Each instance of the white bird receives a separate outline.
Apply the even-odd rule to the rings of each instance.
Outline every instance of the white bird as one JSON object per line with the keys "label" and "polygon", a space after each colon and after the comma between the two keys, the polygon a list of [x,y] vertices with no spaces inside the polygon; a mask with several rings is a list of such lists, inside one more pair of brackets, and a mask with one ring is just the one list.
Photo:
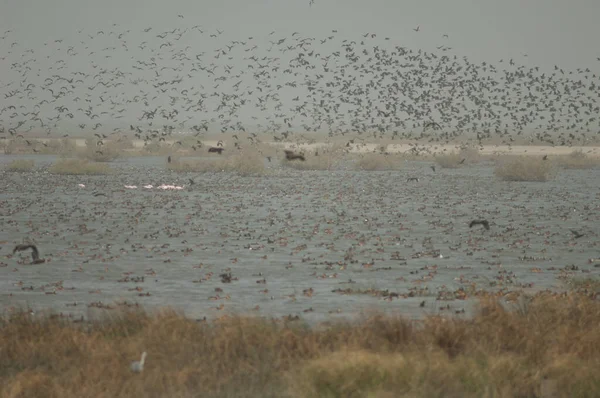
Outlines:
{"label": "white bird", "polygon": [[131,363],[130,367],[131,371],[136,372],[134,373],[139,373],[143,371],[145,361],[147,354],[146,352],[143,352],[140,361],[135,361]]}

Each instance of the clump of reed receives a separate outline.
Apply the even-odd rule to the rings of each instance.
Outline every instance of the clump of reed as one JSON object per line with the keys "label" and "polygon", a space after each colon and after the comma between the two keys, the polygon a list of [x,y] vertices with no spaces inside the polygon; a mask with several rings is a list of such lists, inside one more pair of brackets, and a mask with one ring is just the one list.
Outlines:
{"label": "clump of reed", "polygon": [[106,163],[92,162],[86,159],[61,159],[52,164],[48,171],[55,174],[76,175],[101,175],[110,173],[112,170]]}
{"label": "clump of reed", "polygon": [[465,165],[478,163],[480,160],[480,156],[479,152],[476,148],[470,147],[462,147],[459,152],[452,152],[444,154],[439,154],[435,156],[435,160],[438,165],[443,168],[457,168]]}
{"label": "clump of reed", "polygon": [[495,175],[502,180],[507,181],[545,182],[551,179],[555,176],[556,172],[555,168],[551,162],[546,161],[542,158],[529,156],[506,156],[497,160],[495,168]]}
{"label": "clump of reed", "polygon": [[404,162],[404,157],[400,155],[396,155],[380,153],[368,153],[360,155],[354,165],[355,169],[366,171],[374,171],[397,170],[401,168]]}
{"label": "clump of reed", "polygon": [[[457,397],[523,397],[560,396],[595,397],[600,387],[600,333],[597,326],[600,321],[600,303],[596,296],[573,291],[566,293],[543,292],[531,297],[522,296],[519,305],[508,305],[490,297],[481,299],[478,312],[471,318],[430,316],[421,322],[390,315],[375,314],[353,321],[341,321],[310,328],[294,318],[272,319],[237,316],[224,316],[212,322],[196,322],[170,310],[149,313],[118,306],[81,324],[55,314],[32,314],[28,311],[16,311],[0,320],[0,397],[158,396],[263,397],[393,397],[397,396],[426,397],[436,396]],[[131,374],[128,365],[144,351],[149,354],[142,374]]]}
{"label": "clump of reed", "polygon": [[4,167],[6,171],[17,172],[28,172],[33,170],[35,166],[35,162],[32,160],[21,159],[17,159],[12,161]]}
{"label": "clump of reed", "polygon": [[232,172],[244,176],[264,175],[265,169],[264,158],[258,151],[250,149],[245,149],[234,153],[230,155],[218,155],[213,158],[207,159],[187,159],[177,158],[172,160],[171,163],[167,163],[167,168],[177,172]]}
{"label": "clump of reed", "polygon": [[552,159],[559,167],[566,169],[590,169],[595,167],[600,166],[600,158],[596,157],[591,157],[586,154],[581,150],[576,150],[567,155],[553,156]]}

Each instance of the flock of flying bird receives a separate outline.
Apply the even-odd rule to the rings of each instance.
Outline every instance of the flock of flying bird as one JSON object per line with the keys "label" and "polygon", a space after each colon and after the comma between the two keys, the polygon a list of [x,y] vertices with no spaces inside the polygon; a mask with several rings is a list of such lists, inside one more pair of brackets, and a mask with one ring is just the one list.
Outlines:
{"label": "flock of flying bird", "polygon": [[[253,37],[225,40],[221,30],[209,31],[198,25],[159,31],[151,27],[138,31],[112,24],[110,29],[79,33],[67,39],[50,40],[40,49],[25,48],[13,38],[10,30],[0,35],[1,63],[6,66],[0,90],[0,138],[27,139],[27,134],[78,132],[79,136],[93,131],[100,142],[114,134],[132,134],[148,143],[164,141],[175,131],[194,133],[198,138],[197,150],[202,146],[202,134],[215,131],[228,133],[237,140],[237,133],[246,131],[250,145],[260,140],[258,133],[272,134],[275,141],[306,140],[309,132],[325,132],[331,136],[344,135],[447,143],[461,137],[471,137],[480,142],[494,137],[508,146],[519,137],[555,145],[586,144],[599,136],[600,88],[597,74],[587,69],[566,71],[557,66],[550,70],[519,65],[513,60],[476,63],[457,55],[445,44],[430,52],[402,47],[397,40],[371,33],[341,36],[335,29],[326,37],[309,37],[296,32],[286,37],[271,31],[266,40]],[[449,38],[444,35],[439,39],[447,43]]]}

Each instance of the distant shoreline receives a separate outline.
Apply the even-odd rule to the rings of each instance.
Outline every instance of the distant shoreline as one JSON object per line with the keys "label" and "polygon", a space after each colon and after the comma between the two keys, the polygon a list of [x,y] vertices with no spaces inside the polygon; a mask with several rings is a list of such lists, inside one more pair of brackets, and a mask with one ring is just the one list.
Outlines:
{"label": "distant shoreline", "polygon": [[[531,155],[535,156],[552,155],[567,155],[575,151],[581,151],[590,157],[600,157],[600,145],[557,146],[545,145],[503,145],[483,144],[478,151],[482,155]],[[417,147],[420,153],[439,154],[456,152],[460,150],[461,144],[446,144],[422,143],[414,142],[393,143],[357,142],[349,145],[343,145],[351,153],[386,152],[392,154],[413,154],[413,148]],[[311,152],[331,145],[340,146],[342,141],[332,143],[319,141],[312,143],[305,143],[260,141],[261,144],[281,148],[294,148],[300,151],[307,151]],[[124,151],[135,151],[144,148],[144,140],[130,140],[134,147]],[[71,138],[67,139],[74,141],[77,148],[86,148],[86,138]],[[45,143],[62,140],[62,138],[40,138],[28,137],[29,139]],[[213,139],[200,140],[205,147],[216,146],[219,140]],[[225,148],[232,147],[235,141],[230,137],[224,137],[223,144]],[[163,144],[174,146],[178,140],[164,140]],[[239,140],[242,147],[249,147],[251,144],[244,140]],[[117,141],[106,138],[102,140],[107,144]],[[0,142],[11,142],[15,139],[3,138]],[[178,148],[174,147],[174,151],[182,151]],[[182,149],[190,149],[184,147]]]}

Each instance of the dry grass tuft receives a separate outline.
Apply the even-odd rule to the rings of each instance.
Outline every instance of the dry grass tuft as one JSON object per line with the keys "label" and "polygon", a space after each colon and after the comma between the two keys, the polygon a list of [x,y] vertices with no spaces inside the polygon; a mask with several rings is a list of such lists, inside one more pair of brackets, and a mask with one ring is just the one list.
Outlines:
{"label": "dry grass tuft", "polygon": [[172,159],[171,163],[167,163],[166,167],[170,170],[183,173],[188,172],[202,172],[219,171],[213,166],[213,162],[200,160],[186,159],[176,158]]}
{"label": "dry grass tuft", "polygon": [[438,155],[435,158],[436,163],[443,168],[457,168],[461,166],[461,162],[463,158],[457,153],[450,153],[446,154]]}
{"label": "dry grass tuft", "polygon": [[52,173],[59,174],[82,175],[100,175],[109,173],[112,171],[108,164],[91,162],[84,159],[61,159],[52,165],[49,170]]}
{"label": "dry grass tuft", "polygon": [[18,159],[14,160],[6,166],[5,170],[7,171],[16,172],[28,172],[33,170],[35,166],[35,162],[32,160],[21,159]]}
{"label": "dry grass tuft", "polygon": [[[592,296],[576,293],[561,294],[544,292],[524,301],[519,310],[510,310],[493,299],[481,300],[479,314],[472,319],[451,319],[433,316],[420,323],[396,317],[379,315],[352,323],[337,323],[327,327],[309,328],[294,322],[242,317],[225,317],[212,323],[197,323],[169,310],[151,315],[140,312],[107,312],[107,316],[85,324],[76,324],[56,316],[34,318],[26,311],[15,313],[0,322],[0,397],[55,396],[63,398],[87,396],[127,397],[131,396],[290,397],[384,397],[403,396],[422,397],[541,396],[543,389],[554,389],[556,396],[596,397],[600,386],[600,333],[597,326],[600,321],[600,303]],[[141,374],[131,374],[129,365],[143,351],[149,352],[145,368]]]}
{"label": "dry grass tuft", "polygon": [[187,160],[175,159],[170,163],[166,164],[168,169],[178,172],[234,172],[243,176],[262,175],[265,171],[264,158],[257,151],[248,149],[237,152],[230,156],[220,155],[211,159],[193,160]]}
{"label": "dry grass tuft", "polygon": [[235,172],[240,175],[245,176],[262,175],[265,171],[265,161],[263,156],[256,150],[248,149],[244,149],[225,159],[225,170]]}
{"label": "dry grass tuft", "polygon": [[404,158],[399,155],[387,155],[379,153],[369,153],[367,154],[361,155],[355,164],[355,168],[358,170],[372,171],[397,170],[401,168],[403,164]]}
{"label": "dry grass tuft", "polygon": [[17,138],[19,139],[2,140],[0,143],[0,149],[6,154],[57,154],[59,155],[71,153],[75,153],[75,141],[64,138],[59,140],[53,139],[48,140],[36,139],[29,139]]}
{"label": "dry grass tuft", "polygon": [[558,166],[567,169],[590,169],[596,167],[600,165],[600,158],[596,158],[587,156],[583,151],[579,150],[574,150],[569,155],[557,156],[553,157],[553,161],[555,161]]}
{"label": "dry grass tuft", "polygon": [[495,169],[495,175],[505,181],[519,181],[542,182],[547,181],[554,177],[556,172],[555,168],[551,162],[545,161],[541,158],[528,156],[507,156],[499,159]]}
{"label": "dry grass tuft", "polygon": [[128,146],[126,141],[119,142],[117,141],[109,141],[101,145],[97,145],[103,141],[96,139],[86,139],[86,147],[77,151],[77,154],[80,158],[95,162],[110,162],[115,160],[122,156],[123,156],[125,147]]}
{"label": "dry grass tuft", "polygon": [[440,154],[435,156],[435,159],[438,165],[443,168],[458,168],[464,165],[478,163],[480,160],[480,156],[479,152],[476,148],[468,147],[463,147],[458,153],[454,152],[446,154]]}

